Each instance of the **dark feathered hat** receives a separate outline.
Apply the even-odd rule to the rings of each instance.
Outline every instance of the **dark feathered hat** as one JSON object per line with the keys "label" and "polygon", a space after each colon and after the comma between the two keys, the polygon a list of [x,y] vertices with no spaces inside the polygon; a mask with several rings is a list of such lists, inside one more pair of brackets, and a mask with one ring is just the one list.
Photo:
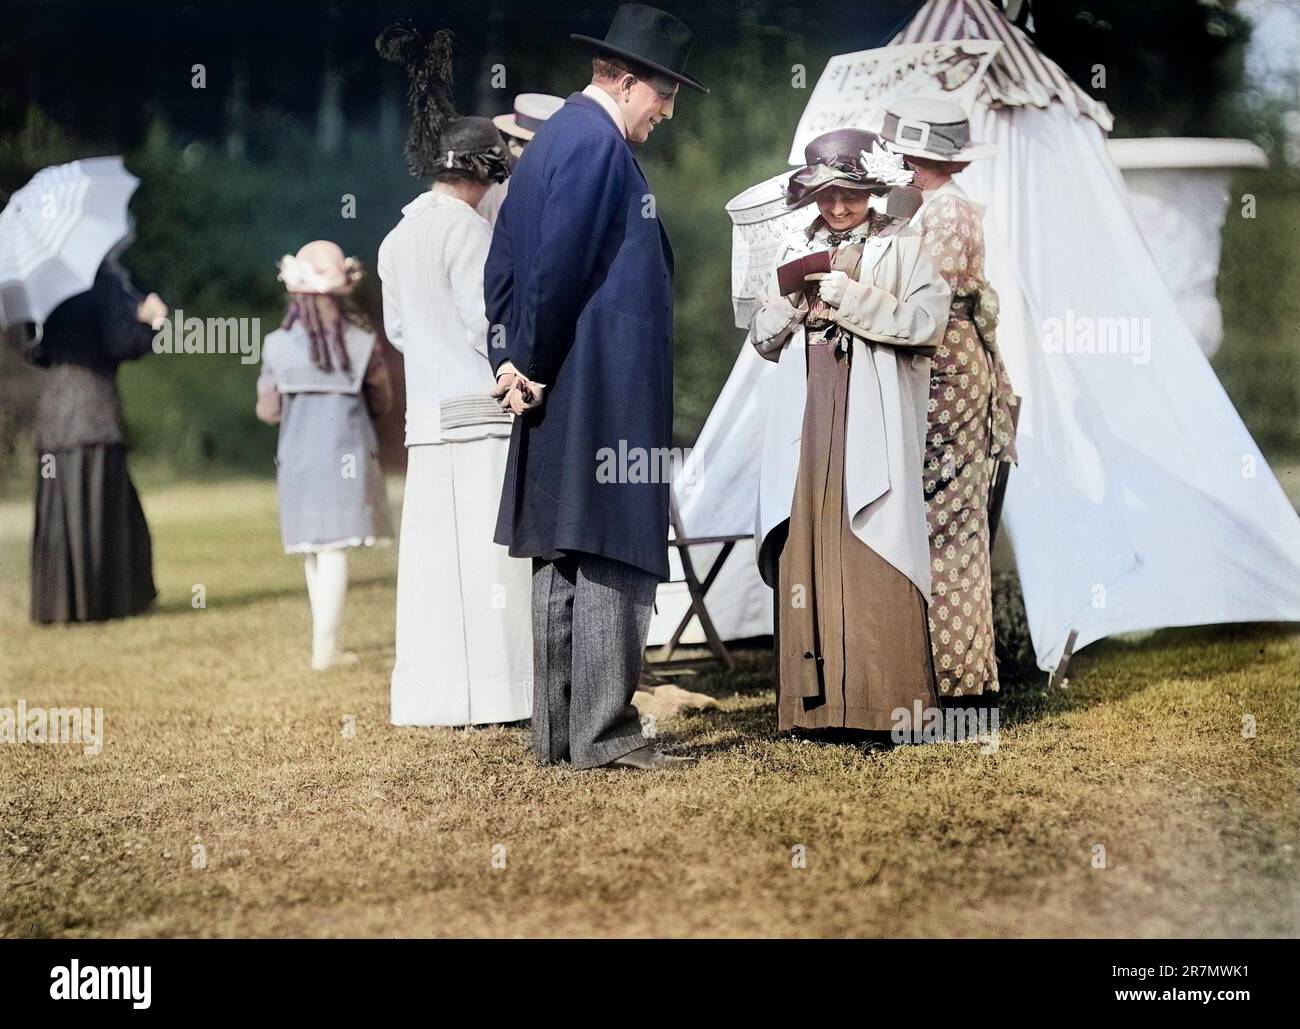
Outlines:
{"label": "dark feathered hat", "polygon": [[457,117],[451,93],[453,35],[440,29],[427,38],[408,21],[388,26],[375,41],[380,56],[401,66],[409,76],[407,97],[411,123],[405,147],[406,162],[411,175],[428,178],[443,170],[461,170],[484,182],[501,182],[509,175],[511,159],[503,138],[489,118]]}

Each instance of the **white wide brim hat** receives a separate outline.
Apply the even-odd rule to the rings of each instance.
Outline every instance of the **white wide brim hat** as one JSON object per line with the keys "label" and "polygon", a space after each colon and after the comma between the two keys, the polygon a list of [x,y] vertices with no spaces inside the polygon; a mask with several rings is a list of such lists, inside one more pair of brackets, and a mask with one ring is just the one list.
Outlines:
{"label": "white wide brim hat", "polygon": [[495,126],[502,132],[514,138],[526,141],[531,140],[539,127],[564,104],[563,98],[554,95],[535,93],[526,93],[515,96],[514,109],[511,113],[495,116],[492,120]]}
{"label": "white wide brim hat", "polygon": [[992,157],[997,151],[996,144],[971,141],[969,119],[961,106],[950,101],[928,98],[915,98],[900,101],[890,106],[885,113],[880,134],[887,142],[889,149],[899,154],[944,162],[966,162]]}

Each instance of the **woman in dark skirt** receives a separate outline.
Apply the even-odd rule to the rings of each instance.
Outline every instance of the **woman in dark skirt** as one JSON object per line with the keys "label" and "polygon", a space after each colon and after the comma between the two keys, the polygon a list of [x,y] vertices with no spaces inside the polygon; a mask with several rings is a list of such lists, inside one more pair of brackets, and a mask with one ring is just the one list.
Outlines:
{"label": "woman in dark skirt", "polygon": [[150,532],[127,468],[125,430],[115,378],[118,364],[151,351],[153,329],[168,313],[155,293],[140,301],[111,255],[100,267],[91,290],[64,301],[50,315],[27,354],[29,361],[48,368],[36,412],[37,473],[35,527],[31,559],[31,620],[40,623],[88,622],[131,616],[146,610],[155,599]]}

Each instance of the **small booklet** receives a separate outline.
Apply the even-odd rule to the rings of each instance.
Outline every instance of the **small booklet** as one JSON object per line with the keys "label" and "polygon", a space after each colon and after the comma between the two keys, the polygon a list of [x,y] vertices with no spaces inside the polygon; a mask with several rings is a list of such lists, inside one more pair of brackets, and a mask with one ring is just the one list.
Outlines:
{"label": "small booklet", "polygon": [[828,274],[832,269],[833,251],[825,250],[802,256],[777,267],[778,291],[784,296],[802,292],[807,284],[808,276]]}

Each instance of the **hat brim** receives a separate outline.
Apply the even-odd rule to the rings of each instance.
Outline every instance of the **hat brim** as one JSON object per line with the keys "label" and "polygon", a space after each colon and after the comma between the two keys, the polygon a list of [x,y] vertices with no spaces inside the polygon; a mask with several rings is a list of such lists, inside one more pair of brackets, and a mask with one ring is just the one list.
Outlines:
{"label": "hat brim", "polygon": [[536,132],[519,126],[513,113],[509,113],[495,116],[492,119],[493,123],[499,130],[507,135],[520,140],[529,141],[533,139]]}
{"label": "hat brim", "polygon": [[571,39],[588,45],[600,51],[621,57],[673,79],[703,94],[710,94],[709,88],[694,78],[657,63],[631,51],[607,43],[603,40],[581,34],[571,33]]}
{"label": "hat brim", "polygon": [[970,143],[955,154],[942,154],[914,146],[885,139],[884,144],[893,152],[906,156],[917,157],[940,162],[958,163],[990,158],[997,153],[998,145],[990,143]]}
{"label": "hat brim", "polygon": [[[787,209],[792,210],[801,208],[814,201],[819,194],[833,188],[883,195],[888,192],[891,187],[873,180],[857,180],[833,173],[807,185],[797,199],[790,199],[789,189],[795,177],[808,169],[804,168],[794,171],[787,183]],[[823,166],[817,166],[822,170],[831,171]]]}

